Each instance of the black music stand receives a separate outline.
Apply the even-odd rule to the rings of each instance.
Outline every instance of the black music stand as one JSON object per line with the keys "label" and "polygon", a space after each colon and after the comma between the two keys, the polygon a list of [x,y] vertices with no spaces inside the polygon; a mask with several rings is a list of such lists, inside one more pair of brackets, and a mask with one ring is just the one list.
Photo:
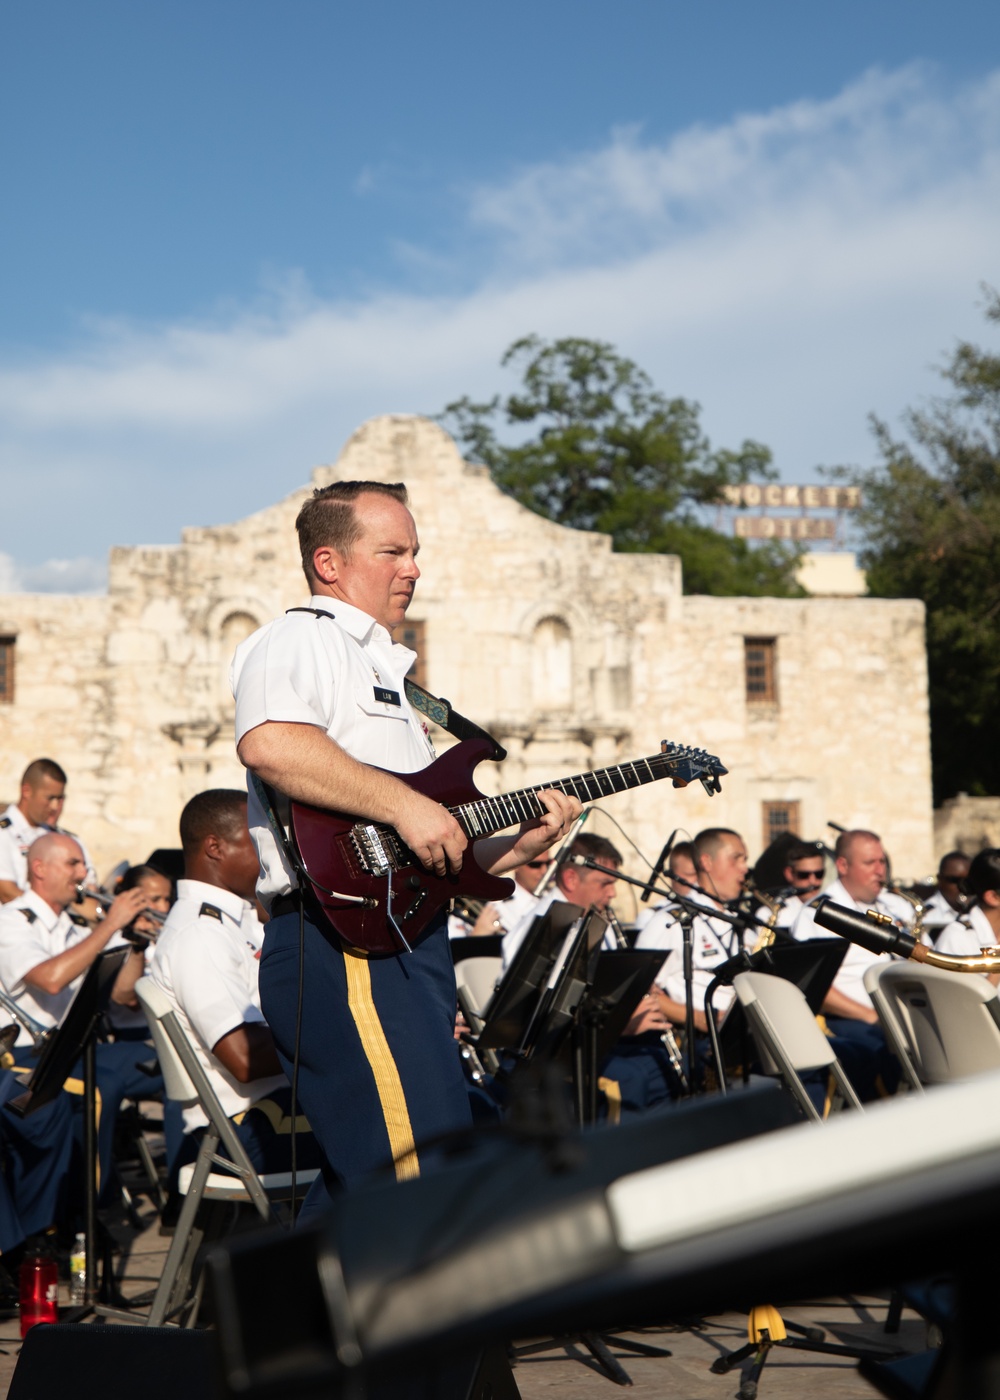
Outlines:
{"label": "black music stand", "polygon": [[[565,1064],[568,1053],[576,1118],[580,1127],[593,1126],[597,1117],[598,1069],[649,987],[665,956],[662,950],[601,950],[607,919],[592,909],[567,937],[568,945],[550,991],[525,1040],[525,1057]],[[610,1349],[611,1334],[588,1329],[515,1348],[516,1357],[531,1355],[574,1341],[586,1348],[603,1374],[617,1385],[630,1386],[633,1381]],[[614,1341],[626,1350],[648,1357],[670,1357],[670,1350],[614,1335]]]}
{"label": "black music stand", "polygon": [[465,935],[449,939],[449,943],[453,964],[457,965],[468,958],[489,957],[500,957],[502,953],[503,934],[491,934],[475,936]]}
{"label": "black music stand", "polygon": [[605,950],[599,948],[589,984],[579,1002],[571,1032],[556,1055],[557,1060],[570,1068],[574,1089],[574,1100],[578,1126],[589,1126],[597,1121],[598,1080],[600,1067],[611,1053],[639,1004],[648,991],[666,955],[662,950]]}
{"label": "black music stand", "polygon": [[577,1023],[580,1009],[592,979],[607,922],[599,913],[591,910],[573,924],[551,977],[549,989],[544,997],[524,1043],[526,1057],[549,1061],[553,1060],[564,1039]]}
{"label": "black music stand", "polygon": [[[83,1309],[75,1309],[68,1320],[78,1320],[94,1311],[97,1223],[96,1048],[97,1034],[102,1016],[107,1008],[115,980],[132,951],[131,944],[100,953],[86,973],[62,1020],[47,1039],[24,1092],[7,1105],[22,1118],[39,1110],[55,1098],[82,1057],[83,1077],[86,1285]],[[100,1291],[103,1299],[112,1289],[105,1257]]]}
{"label": "black music stand", "polygon": [[545,913],[534,920],[491,1000],[484,1027],[476,1041],[477,1048],[512,1051],[519,1054],[524,1053],[533,1027],[543,1013],[543,1004],[551,1000],[549,983],[572,926],[582,918],[584,912],[579,906],[556,900]]}

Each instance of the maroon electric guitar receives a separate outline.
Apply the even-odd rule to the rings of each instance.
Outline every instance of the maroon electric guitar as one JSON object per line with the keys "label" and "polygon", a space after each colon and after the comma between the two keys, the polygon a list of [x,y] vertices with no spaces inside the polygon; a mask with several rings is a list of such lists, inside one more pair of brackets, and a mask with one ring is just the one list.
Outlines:
{"label": "maroon electric guitar", "polygon": [[[331,926],[346,943],[377,955],[407,950],[451,899],[457,896],[496,901],[504,900],[513,891],[513,881],[483,872],[469,849],[459,873],[440,876],[422,866],[393,828],[292,801],[291,820],[293,840],[314,893]],[[415,790],[446,806],[471,842],[540,816],[545,809],[536,794],[550,787],[588,802],[669,777],[677,788],[699,779],[710,794],[720,791],[719,778],[728,772],[718,759],[704,751],[663,741],[661,752],[651,757],[491,797],[482,796],[473,783],[474,768],[491,754],[488,742],[466,739],[419,772],[397,776]]]}

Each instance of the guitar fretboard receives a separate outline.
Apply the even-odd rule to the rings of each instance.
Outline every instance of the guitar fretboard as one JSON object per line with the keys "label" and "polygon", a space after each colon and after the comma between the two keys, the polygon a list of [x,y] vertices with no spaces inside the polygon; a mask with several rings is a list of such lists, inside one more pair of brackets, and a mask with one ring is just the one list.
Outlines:
{"label": "guitar fretboard", "polygon": [[539,817],[545,809],[538,796],[542,790],[554,789],[576,797],[582,802],[590,802],[671,776],[690,781],[721,768],[717,761],[703,751],[674,747],[665,752],[646,758],[545,783],[450,808],[468,838],[477,839]]}

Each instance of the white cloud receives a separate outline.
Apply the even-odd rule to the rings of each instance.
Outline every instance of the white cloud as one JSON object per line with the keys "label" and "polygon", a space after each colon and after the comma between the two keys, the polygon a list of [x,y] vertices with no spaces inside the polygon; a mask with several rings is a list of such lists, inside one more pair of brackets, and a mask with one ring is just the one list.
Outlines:
{"label": "white cloud", "polygon": [[46,593],[99,593],[105,589],[107,582],[106,562],[85,556],[69,559],[50,559],[38,565],[28,565],[19,570],[21,587],[24,591]]}
{"label": "white cloud", "polygon": [[72,559],[51,559],[39,564],[18,565],[9,554],[0,553],[0,594],[22,592],[84,594],[95,594],[104,591],[107,581],[107,569],[105,561],[83,556]]}
{"label": "white cloud", "polygon": [[0,594],[20,591],[21,585],[20,574],[14,560],[9,554],[0,553]]}
{"label": "white cloud", "polygon": [[[463,392],[484,396],[499,387],[499,354],[519,334],[586,335],[609,339],[640,362],[666,392],[700,400],[707,430],[719,444],[754,436],[775,447],[778,464],[792,479],[808,479],[816,463],[859,459],[868,453],[867,412],[892,416],[936,385],[930,368],[958,335],[981,339],[985,330],[976,307],[980,280],[1000,280],[1000,72],[947,93],[928,69],[909,68],[896,73],[870,72],[829,101],[800,101],[768,112],[743,114],[718,128],[694,127],[658,144],[632,129],[615,132],[603,148],[514,173],[508,180],[468,192],[448,278],[441,249],[429,249],[420,276],[440,286],[468,285],[472,258],[481,260],[478,278],[466,293],[383,293],[336,304],[312,296],[302,275],[272,278],[266,305],[205,322],[152,326],[108,322],[91,326],[75,352],[41,363],[0,366],[0,450],[16,471],[6,494],[8,520],[26,519],[40,485],[52,499],[44,551],[72,559],[79,553],[81,525],[102,550],[110,543],[175,538],[181,525],[239,517],[296,486],[369,415],[392,411],[434,411]],[[76,558],[64,577],[92,578]]]}

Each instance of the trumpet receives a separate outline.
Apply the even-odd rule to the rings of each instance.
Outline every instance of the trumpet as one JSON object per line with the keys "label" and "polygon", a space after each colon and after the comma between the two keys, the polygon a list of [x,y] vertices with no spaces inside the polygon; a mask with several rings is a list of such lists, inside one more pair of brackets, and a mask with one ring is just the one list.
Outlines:
{"label": "trumpet", "polygon": [[4,989],[0,986],[0,1007],[13,1017],[31,1036],[35,1053],[40,1050],[50,1032],[51,1028],[44,1025],[21,1007]]}
{"label": "trumpet", "polygon": [[[110,908],[115,898],[100,891],[89,889],[80,882],[76,887],[76,902],[81,903],[88,899],[92,899],[106,911]],[[168,916],[164,913],[147,907],[134,917],[147,919],[161,929]],[[129,925],[129,931],[122,930],[123,935],[129,942],[146,941],[154,941],[159,933],[151,931],[147,933],[135,932]]]}

